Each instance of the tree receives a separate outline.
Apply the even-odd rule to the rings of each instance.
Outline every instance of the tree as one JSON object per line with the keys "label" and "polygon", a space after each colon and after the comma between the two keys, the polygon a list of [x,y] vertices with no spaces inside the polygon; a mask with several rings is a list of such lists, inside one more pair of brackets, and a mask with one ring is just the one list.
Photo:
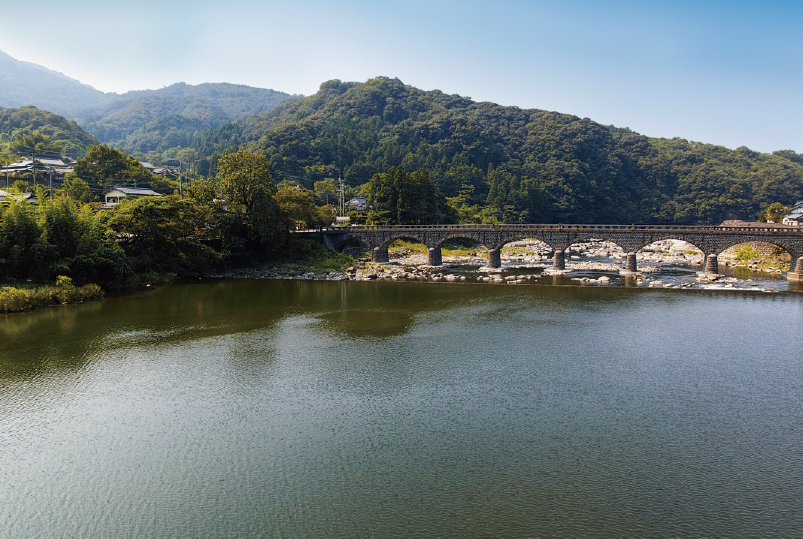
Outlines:
{"label": "tree", "polygon": [[336,182],[333,178],[328,178],[314,183],[314,189],[320,200],[320,203],[325,205],[330,204],[334,205],[338,200],[338,186]]}
{"label": "tree", "polygon": [[15,180],[11,187],[15,191],[22,193],[24,193],[32,190],[33,186],[30,185],[27,181],[23,180]]}
{"label": "tree", "polygon": [[[4,167],[8,164],[16,161],[19,159],[19,155],[10,150],[6,144],[3,144],[0,148],[0,164]],[[0,142],[2,142],[1,138]]]}
{"label": "tree", "polygon": [[109,226],[119,237],[125,239],[122,244],[135,272],[172,272],[181,275],[203,275],[218,258],[215,252],[195,239],[196,231],[205,227],[208,220],[208,210],[195,204],[192,199],[182,199],[175,195],[158,197],[153,196],[136,198],[127,198],[116,207],[112,216],[109,220]]}
{"label": "tree", "polygon": [[454,221],[455,217],[442,192],[435,187],[426,172],[422,170],[408,174],[402,167],[393,167],[385,173],[374,175],[368,185],[369,220],[378,223],[403,224],[436,224]]}
{"label": "tree", "polygon": [[3,219],[0,225],[0,275],[5,279],[23,279],[31,276],[35,263],[35,245],[39,237],[40,233],[33,210],[25,200],[12,199],[8,207],[2,214]]}
{"label": "tree", "polygon": [[85,180],[99,184],[102,188],[112,188],[117,181],[124,180],[140,186],[149,186],[155,180],[162,179],[152,174],[140,163],[136,160],[127,156],[118,150],[102,144],[90,147],[87,151],[86,155],[75,163],[74,170],[75,175]]}
{"label": "tree", "polygon": [[783,205],[779,202],[774,202],[761,212],[759,219],[760,222],[781,223],[785,215],[791,211],[791,207]]}
{"label": "tree", "polygon": [[69,197],[79,202],[86,203],[91,202],[95,198],[91,191],[87,182],[72,173],[68,173],[65,178],[62,184],[62,192]]}
{"label": "tree", "polygon": [[483,219],[482,210],[478,204],[469,204],[473,197],[474,189],[474,185],[463,184],[458,195],[454,197],[447,197],[447,201],[457,218],[457,223],[466,224],[482,223]]}
{"label": "tree", "polygon": [[522,179],[508,172],[489,167],[488,180],[490,187],[487,199],[488,213],[494,216],[499,222],[510,223],[524,223],[543,222],[548,212],[544,191],[538,186],[534,180],[527,178]]}
{"label": "tree", "polygon": [[224,221],[220,224],[224,229],[224,236],[232,240],[238,237],[248,241],[261,243],[262,248],[275,249],[284,245],[287,239],[288,225],[287,219],[274,197],[277,191],[269,172],[270,164],[266,157],[262,154],[245,151],[239,151],[222,157],[218,163],[218,169],[222,192],[226,200],[227,212]]}
{"label": "tree", "polygon": [[14,140],[9,143],[9,150],[15,154],[32,156],[36,157],[38,155],[52,157],[60,155],[64,148],[48,136],[43,134],[38,131],[31,133],[18,135]]}
{"label": "tree", "polygon": [[299,229],[316,228],[330,223],[333,218],[333,214],[319,211],[326,207],[331,212],[331,206],[318,207],[315,203],[313,192],[302,187],[295,182],[284,181],[279,184],[277,192],[274,197],[291,224]]}

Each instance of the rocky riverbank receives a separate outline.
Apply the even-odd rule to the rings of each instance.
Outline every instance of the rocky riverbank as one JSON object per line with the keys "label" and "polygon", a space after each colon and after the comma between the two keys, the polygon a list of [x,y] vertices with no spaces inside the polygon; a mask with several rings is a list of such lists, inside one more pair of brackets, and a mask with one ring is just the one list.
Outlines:
{"label": "rocky riverbank", "polygon": [[[562,278],[562,283],[589,286],[625,285],[655,288],[686,288],[715,286],[721,288],[757,286],[753,283],[721,275],[707,276],[694,270],[705,262],[703,254],[690,244],[677,240],[658,241],[637,254],[639,274],[626,277],[618,274],[624,267],[626,253],[616,245],[608,242],[597,242],[574,245],[566,253],[566,270],[553,270],[552,248],[542,242],[526,240],[508,244],[501,252],[502,268],[487,268],[487,249],[443,248],[443,266],[429,266],[427,256],[418,249],[407,246],[390,250],[388,263],[374,263],[365,257],[343,271],[316,272],[297,264],[290,264],[230,270],[213,277],[317,280],[338,281],[404,280],[460,282],[469,281],[496,284],[522,284],[542,282],[545,277]],[[662,274],[681,267],[688,268],[683,276],[666,277]],[[729,267],[733,262],[726,258],[719,263]]]}

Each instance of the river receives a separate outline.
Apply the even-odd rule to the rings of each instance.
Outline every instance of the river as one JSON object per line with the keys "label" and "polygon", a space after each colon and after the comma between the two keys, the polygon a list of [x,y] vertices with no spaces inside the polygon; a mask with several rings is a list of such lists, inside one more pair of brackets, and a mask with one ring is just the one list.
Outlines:
{"label": "river", "polygon": [[243,279],[213,281],[154,289],[136,295],[0,318],[0,537],[381,537],[758,537],[803,535],[803,295],[798,293],[396,282],[335,282]]}

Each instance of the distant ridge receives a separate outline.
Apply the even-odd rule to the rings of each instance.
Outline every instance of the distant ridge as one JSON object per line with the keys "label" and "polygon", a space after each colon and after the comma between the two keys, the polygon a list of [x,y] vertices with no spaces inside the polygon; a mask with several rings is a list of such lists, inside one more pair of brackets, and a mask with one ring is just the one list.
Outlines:
{"label": "distant ridge", "polygon": [[295,96],[273,90],[226,83],[207,83],[191,85],[182,82],[157,90],[132,91],[118,96],[113,100],[86,112],[79,122],[87,131],[95,135],[103,142],[138,152],[162,151],[176,146],[187,147],[207,129],[217,128],[226,122],[267,112],[280,103]]}
{"label": "distant ridge", "polygon": [[226,83],[206,83],[193,86],[185,83],[178,83],[156,90],[129,91],[123,94],[105,93],[61,73],[33,63],[17,60],[0,50],[0,108],[19,108],[29,105],[52,112],[78,122],[84,129],[105,143],[135,151],[159,151],[178,146],[186,147],[206,129],[219,127],[225,122],[266,112],[281,102],[294,96],[273,90]]}
{"label": "distant ridge", "polygon": [[17,60],[0,50],[0,107],[15,108],[30,105],[53,112],[69,118],[77,118],[85,109],[97,106],[115,97],[117,94],[107,94],[92,87],[84,84],[63,74],[35,64]]}

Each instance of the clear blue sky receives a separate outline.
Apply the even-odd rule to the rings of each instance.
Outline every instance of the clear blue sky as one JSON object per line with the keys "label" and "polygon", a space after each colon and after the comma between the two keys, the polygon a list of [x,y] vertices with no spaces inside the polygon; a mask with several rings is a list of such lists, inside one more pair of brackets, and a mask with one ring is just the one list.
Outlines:
{"label": "clear blue sky", "polygon": [[402,2],[350,1],[305,1],[285,2],[177,0],[36,2],[34,8],[21,1],[0,0],[0,49],[18,59],[38,63],[105,91],[159,88],[174,83],[230,82],[310,95],[327,79],[362,81],[382,74],[423,89],[436,89],[502,104],[561,111],[660,137],[676,136],[735,148],[743,145],[762,152],[789,148],[803,154],[803,1],[594,1],[406,1]]}

